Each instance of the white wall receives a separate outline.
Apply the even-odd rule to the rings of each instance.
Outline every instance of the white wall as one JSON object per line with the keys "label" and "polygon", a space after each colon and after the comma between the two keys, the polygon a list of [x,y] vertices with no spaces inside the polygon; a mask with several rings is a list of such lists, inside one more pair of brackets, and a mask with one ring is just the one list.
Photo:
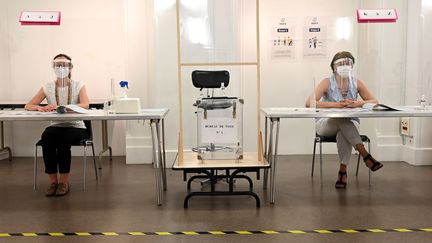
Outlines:
{"label": "white wall", "polygon": [[[396,23],[374,23],[360,24],[359,35],[359,72],[364,79],[373,91],[380,102],[391,105],[405,105],[406,65],[406,55],[407,51],[406,42],[406,30],[408,18],[407,13],[407,1],[394,1],[368,0],[360,2],[360,8],[364,9],[393,8],[397,9],[399,18]],[[363,121],[371,125],[367,133],[372,138],[372,152],[379,160],[400,160],[402,157],[402,139],[400,135],[399,123],[400,119],[371,119]]]}
{"label": "white wall", "polygon": [[154,1],[155,17],[154,40],[154,51],[155,55],[154,64],[154,81],[149,83],[149,89],[152,95],[149,96],[149,106],[154,107],[167,107],[170,111],[165,122],[166,134],[166,145],[169,153],[177,153],[179,120],[178,112],[179,108],[178,101],[177,63],[176,25],[175,4],[175,0],[163,0],[161,1]]}
{"label": "white wall", "polygon": [[[10,85],[7,90],[9,97],[2,95],[1,100],[9,100],[21,102],[27,102],[44,83],[54,79],[51,64],[52,58],[59,53],[65,53],[71,55],[75,67],[72,73],[72,77],[85,82],[89,96],[91,100],[100,101],[110,97],[110,77],[117,80],[128,79],[131,83],[131,96],[139,96],[143,101],[143,105],[147,106],[147,80],[150,74],[146,68],[151,68],[147,63],[148,54],[142,51],[148,47],[139,41],[147,38],[145,29],[140,30],[139,15],[149,16],[146,11],[140,12],[143,1],[124,0],[120,1],[113,0],[79,1],[64,1],[44,0],[31,2],[23,1],[3,0],[1,4],[2,31],[7,28],[7,34],[1,35],[0,48],[4,48],[4,42],[9,45],[8,52],[2,52],[0,62],[6,61],[6,65],[1,67],[9,67],[9,77],[1,77],[0,82],[1,86]],[[13,134],[6,137],[6,141],[11,144],[16,156],[33,156],[34,145],[47,123],[23,123],[15,122],[13,126]],[[21,26],[18,21],[19,14],[23,10],[57,10],[62,12],[62,22],[60,26]],[[125,155],[125,122],[109,122],[110,141],[115,155]],[[95,139],[100,140],[100,124],[96,123],[93,128]],[[99,140],[96,144],[99,151],[101,145]]]}
{"label": "white wall", "polygon": [[[135,97],[140,98],[142,107],[150,107],[149,103],[151,91],[149,91],[149,83],[154,80],[154,63],[153,40],[154,38],[153,1],[131,0],[124,0],[125,31],[126,39],[125,77],[130,83],[130,89],[128,93],[129,97]],[[130,164],[143,163],[152,163],[152,147],[148,121],[143,127],[143,123],[138,121],[127,121],[126,144],[126,163]]]}
{"label": "white wall", "polygon": [[[262,107],[277,106],[304,106],[304,102],[312,89],[312,80],[313,76],[320,80],[330,74],[329,63],[334,53],[340,50],[348,50],[357,55],[357,31],[354,24],[353,34],[349,40],[336,41],[336,33],[335,24],[337,17],[342,16],[350,18],[353,23],[357,3],[353,1],[334,0],[330,1],[315,1],[311,2],[275,0],[271,1],[261,1],[260,15],[261,41],[261,83]],[[156,29],[156,81],[154,85],[164,84],[166,88],[164,93],[159,93],[160,104],[171,108],[168,134],[175,137],[169,140],[170,144],[169,148],[173,148],[177,145],[178,113],[178,107],[177,100],[172,98],[177,96],[177,79],[175,21],[175,1],[167,0],[165,1],[156,1],[156,14],[157,18]],[[302,39],[302,30],[305,20],[304,16],[321,16],[328,29],[328,56],[322,59],[306,60],[302,57],[302,49],[300,43],[296,50],[296,57],[294,61],[273,61],[268,58],[271,28],[275,25],[280,17],[292,17],[293,23],[298,31],[297,37]],[[256,150],[256,77],[254,68],[246,68],[242,70],[236,68],[222,67],[234,73],[232,80],[234,88],[231,92],[235,94],[242,94],[245,99],[245,150]],[[290,153],[295,154],[310,153],[314,134],[313,120],[297,120],[295,121],[283,121],[281,131],[281,143],[280,150],[282,154]],[[217,54],[211,53],[207,61],[255,61],[255,51],[254,38],[255,19],[244,20],[245,8],[253,7],[251,11],[246,11],[250,16],[254,11],[254,1],[241,1],[237,14],[244,25],[239,28],[240,37],[233,37],[239,39],[241,52],[241,57],[228,56],[226,60],[222,60]],[[190,81],[190,71],[195,68],[184,68],[183,85],[184,104],[183,104],[185,144],[185,150],[196,144],[196,124],[192,104],[197,95]],[[186,54],[183,53],[196,46],[187,46],[182,51],[182,56],[190,57],[196,54],[200,56],[200,50]],[[225,38],[231,38],[231,26],[227,24],[228,30]],[[224,13],[215,9],[208,12],[215,15]],[[240,88],[234,86],[240,78],[242,84]],[[216,51],[225,51],[221,47]],[[207,48],[208,52],[212,52],[211,48]],[[333,145],[330,151],[335,151]]]}
{"label": "white wall", "polygon": [[[409,14],[407,30],[407,60],[406,83],[406,90],[405,97],[407,104],[414,105],[418,104],[419,99],[422,94],[426,95],[430,105],[430,98],[432,94],[431,89],[431,66],[432,60],[430,56],[431,51],[430,44],[432,37],[429,30],[432,26],[432,5],[430,1],[420,0],[408,1],[408,8]],[[429,134],[432,129],[432,119],[428,118],[416,118],[410,120],[412,125],[413,136],[405,138],[403,152],[403,160],[416,165],[432,164],[432,140]]]}
{"label": "white wall", "polygon": [[[295,0],[291,1],[277,0],[261,1],[261,31],[262,79],[262,107],[278,107],[285,106],[304,107],[306,98],[313,92],[313,77],[317,83],[323,79],[330,76],[331,72],[329,65],[334,54],[339,51],[344,50],[352,52],[354,56],[358,56],[357,43],[357,29],[354,23],[357,6],[357,1],[333,0],[328,1],[320,0],[307,1]],[[310,119],[287,119],[281,122],[280,144],[279,148],[280,154],[310,154],[312,150],[314,134],[314,121]],[[270,31],[280,17],[286,17],[293,22],[298,40],[296,50],[296,58],[292,61],[271,61],[269,55]],[[306,22],[306,17],[312,17],[317,16],[327,28],[328,42],[327,57],[317,59],[303,58],[302,42],[303,38],[303,27]],[[337,40],[336,35],[336,21],[338,17],[348,17],[353,24],[352,37],[347,40]],[[325,151],[335,153],[335,145],[325,146]]]}
{"label": "white wall", "polygon": [[[6,38],[9,34],[8,30],[7,11],[7,7],[6,0],[0,0],[0,56],[0,80],[9,80],[9,45],[8,38]],[[5,83],[6,86],[3,86],[0,90],[0,96],[4,99],[8,99],[9,92],[8,91],[9,83]]]}
{"label": "white wall", "polygon": [[[177,151],[179,118],[175,0],[140,1],[136,0],[56,1],[52,0],[26,1],[0,0],[0,85],[8,89],[0,89],[0,100],[28,101],[42,84],[54,78],[49,64],[53,56],[60,52],[70,54],[74,62],[73,78],[86,82],[90,98],[100,100],[109,96],[109,78],[130,80],[131,84],[130,96],[140,97],[145,107],[166,107],[170,109],[166,122],[167,150],[173,153]],[[426,30],[432,26],[430,6],[421,6],[422,0],[402,1],[380,0],[351,1],[341,0],[321,0],[301,1],[268,0],[260,1],[261,61],[261,107],[288,106],[303,106],[306,98],[312,91],[312,78],[318,81],[330,75],[329,63],[334,53],[341,50],[351,51],[356,57],[356,71],[359,78],[364,79],[380,101],[393,105],[404,104],[416,104],[420,93],[429,90],[426,95],[432,100],[429,48],[428,44],[432,38]],[[374,152],[379,159],[416,161],[420,156],[422,161],[429,160],[432,142],[425,134],[432,129],[426,119],[417,119],[415,123],[415,137],[403,141],[399,135],[399,119],[371,120],[363,119],[361,131],[372,137]],[[241,25],[234,24],[228,28],[226,36],[217,35],[224,31],[224,26],[216,25],[210,35],[215,41],[207,61],[219,61],[224,57],[232,60],[251,61],[255,58],[254,19],[254,0],[244,0],[232,5],[236,11],[227,12],[227,20],[238,21]],[[245,100],[245,150],[256,150],[256,100],[255,71],[253,67],[243,69],[231,68],[233,83],[227,93],[240,94]],[[312,120],[285,120],[281,123],[280,154],[311,154],[314,132],[314,124]],[[277,61],[270,58],[271,31],[280,17],[286,17],[296,31],[295,59],[291,60]],[[328,42],[327,57],[318,59],[303,58],[302,32],[308,17],[317,16],[327,28]],[[32,155],[34,142],[38,139],[46,123],[13,123],[13,129],[6,139],[13,146],[15,155]],[[192,104],[198,93],[190,85],[190,68],[185,68],[183,88],[185,92],[183,107],[185,116],[185,149],[195,146],[196,127]],[[18,22],[19,12],[24,9],[29,10],[62,10],[62,26],[20,26]],[[396,24],[357,24],[355,14],[356,8],[397,8],[400,17]],[[115,154],[126,154],[124,122],[110,123],[110,137]],[[336,19],[345,16],[351,21],[352,33],[348,40],[337,40]],[[148,130],[142,130],[139,125],[132,128],[136,136],[129,136],[131,146],[139,140],[139,146],[148,146]],[[214,5],[209,11],[209,22],[215,21],[224,8]],[[189,46],[181,50],[202,53],[204,47]],[[335,145],[328,145],[325,152],[336,153]],[[100,126],[95,124],[95,137],[100,136]],[[236,40],[234,44],[227,43],[231,39]],[[153,2],[155,17],[153,21]]]}
{"label": "white wall", "polygon": [[[9,80],[10,75],[9,56],[9,42],[7,37],[9,36],[8,26],[7,11],[7,4],[6,0],[0,0],[0,80]],[[10,99],[10,82],[6,82],[2,83],[2,87],[0,90],[0,99],[5,101]],[[11,131],[10,127],[11,127],[10,123],[4,123],[4,127],[5,137],[11,138]],[[0,159],[7,158],[7,154],[0,155]],[[5,142],[5,147],[11,144],[10,140]]]}

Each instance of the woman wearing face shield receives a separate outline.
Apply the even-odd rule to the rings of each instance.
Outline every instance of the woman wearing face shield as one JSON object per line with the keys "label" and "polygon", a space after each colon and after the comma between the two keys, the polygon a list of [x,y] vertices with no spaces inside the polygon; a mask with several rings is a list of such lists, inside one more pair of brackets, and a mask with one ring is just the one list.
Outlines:
{"label": "woman wearing face shield", "polygon": [[[315,89],[316,105],[317,108],[350,108],[361,107],[366,103],[378,103],[377,100],[362,80],[357,79],[352,75],[352,71],[355,60],[350,52],[343,51],[335,54],[330,64],[332,71],[332,76],[321,81]],[[340,166],[338,174],[338,178],[335,185],[336,188],[346,188],[347,182],[347,168],[352,152],[352,148],[356,149],[362,157],[367,167],[373,171],[380,169],[383,165],[372,157],[365,148],[361,140],[359,129],[360,120],[357,118],[320,118],[316,120],[316,133],[322,136],[336,136],[338,153],[340,161]],[[306,102],[306,107],[310,107],[312,96]],[[360,101],[358,95],[362,98]]]}
{"label": "woman wearing face shield", "polygon": [[[83,121],[56,121],[46,128],[42,135],[42,145],[45,168],[45,172],[49,175],[50,185],[46,192],[46,196],[61,196],[66,195],[69,191],[69,177],[71,161],[71,145],[89,137]],[[74,104],[86,109],[89,109],[89,101],[84,84],[79,81],[71,80],[71,71],[73,68],[72,59],[68,56],[64,54],[59,54],[53,58],[53,70],[56,76],[56,80],[45,84],[30,101],[26,105],[24,109],[33,111],[48,112],[55,111],[59,105],[63,105]],[[39,105],[46,98],[48,105],[44,106]]]}

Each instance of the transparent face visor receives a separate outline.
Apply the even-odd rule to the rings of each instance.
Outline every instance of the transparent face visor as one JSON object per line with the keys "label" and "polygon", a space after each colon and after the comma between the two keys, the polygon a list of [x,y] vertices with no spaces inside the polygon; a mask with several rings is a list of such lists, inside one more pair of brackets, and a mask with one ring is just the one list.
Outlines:
{"label": "transparent face visor", "polygon": [[58,84],[59,87],[57,88],[58,96],[58,104],[56,105],[60,105],[63,103],[68,102],[68,90],[66,89],[67,83],[66,84],[70,71],[71,67],[72,69],[72,64],[69,60],[62,58],[58,59],[53,60],[53,68],[56,75],[58,81],[61,81]]}
{"label": "transparent face visor", "polygon": [[57,59],[53,61],[53,68],[56,75],[58,79],[61,79],[62,81],[61,83],[64,88],[65,77],[66,78],[69,76],[70,70],[72,67],[72,65],[70,61],[66,59]]}
{"label": "transparent face visor", "polygon": [[339,66],[351,66],[351,68],[352,68],[354,64],[352,59],[350,58],[341,58],[334,61],[334,66],[335,68]]}
{"label": "transparent face visor", "polygon": [[340,58],[335,61],[334,64],[333,63],[335,73],[343,78],[351,78],[352,76],[353,67],[354,63],[352,59],[350,58]]}

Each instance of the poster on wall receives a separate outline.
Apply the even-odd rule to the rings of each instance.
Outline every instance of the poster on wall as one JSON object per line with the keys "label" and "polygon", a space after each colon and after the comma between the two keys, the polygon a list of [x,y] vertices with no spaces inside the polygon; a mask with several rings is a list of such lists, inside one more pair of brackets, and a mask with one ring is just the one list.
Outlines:
{"label": "poster on wall", "polygon": [[326,57],[327,53],[327,37],[326,28],[317,17],[306,18],[306,25],[304,26],[303,37],[303,56],[307,58],[310,57]]}
{"label": "poster on wall", "polygon": [[286,17],[281,17],[276,25],[272,28],[271,41],[271,59],[274,60],[295,59],[295,42],[294,40],[295,30],[293,26],[288,24]]}

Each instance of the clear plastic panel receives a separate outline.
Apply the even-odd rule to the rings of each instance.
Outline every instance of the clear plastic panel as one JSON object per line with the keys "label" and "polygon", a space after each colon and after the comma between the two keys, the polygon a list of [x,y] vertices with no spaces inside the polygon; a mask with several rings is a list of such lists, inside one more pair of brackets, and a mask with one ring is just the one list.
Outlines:
{"label": "clear plastic panel", "polygon": [[421,18],[422,20],[422,28],[420,66],[420,77],[421,81],[419,89],[419,98],[423,95],[425,96],[426,102],[430,106],[432,99],[432,46],[431,47],[432,40],[432,34],[430,30],[432,30],[432,1],[428,0],[422,0]]}
{"label": "clear plastic panel", "polygon": [[[253,132],[257,130],[256,114],[257,114],[256,98],[257,89],[256,80],[256,66],[234,67],[232,66],[228,67],[183,67],[182,78],[182,96],[183,102],[182,106],[183,114],[183,141],[185,150],[190,150],[198,146],[197,136],[198,138],[197,123],[197,108],[193,105],[198,100],[207,97],[207,94],[217,96],[237,97],[240,99],[244,99],[243,110],[243,116],[245,121],[243,127],[245,131],[252,131],[244,134],[244,151],[256,151],[256,139],[257,133]],[[230,82],[223,93],[220,89],[208,90],[205,89],[201,91],[193,86],[191,76],[193,70],[227,70],[230,74]]]}
{"label": "clear plastic panel", "polygon": [[[408,1],[394,1],[386,0],[384,1],[360,1],[360,9],[369,9],[394,8],[398,11],[399,18],[396,22],[388,23],[369,23],[359,24],[359,41],[358,56],[356,56],[356,62],[358,78],[364,81],[364,82],[378,100],[380,102],[392,106],[404,105],[410,102],[406,97],[406,87],[407,83],[406,76],[407,38],[407,15]],[[362,130],[366,133],[372,134],[376,132],[383,136],[385,135],[390,136],[399,135],[400,125],[400,119],[390,119],[371,121],[362,119]]]}
{"label": "clear plastic panel", "polygon": [[198,154],[198,159],[204,160],[209,159],[219,159],[234,160],[243,158],[243,101],[236,98],[208,98],[200,100],[197,106],[197,142],[198,146],[194,149]]}
{"label": "clear plastic panel", "polygon": [[180,14],[181,48],[182,54],[181,59],[182,63],[201,63],[224,62],[247,62],[256,61],[256,33],[255,0],[180,0]]}

